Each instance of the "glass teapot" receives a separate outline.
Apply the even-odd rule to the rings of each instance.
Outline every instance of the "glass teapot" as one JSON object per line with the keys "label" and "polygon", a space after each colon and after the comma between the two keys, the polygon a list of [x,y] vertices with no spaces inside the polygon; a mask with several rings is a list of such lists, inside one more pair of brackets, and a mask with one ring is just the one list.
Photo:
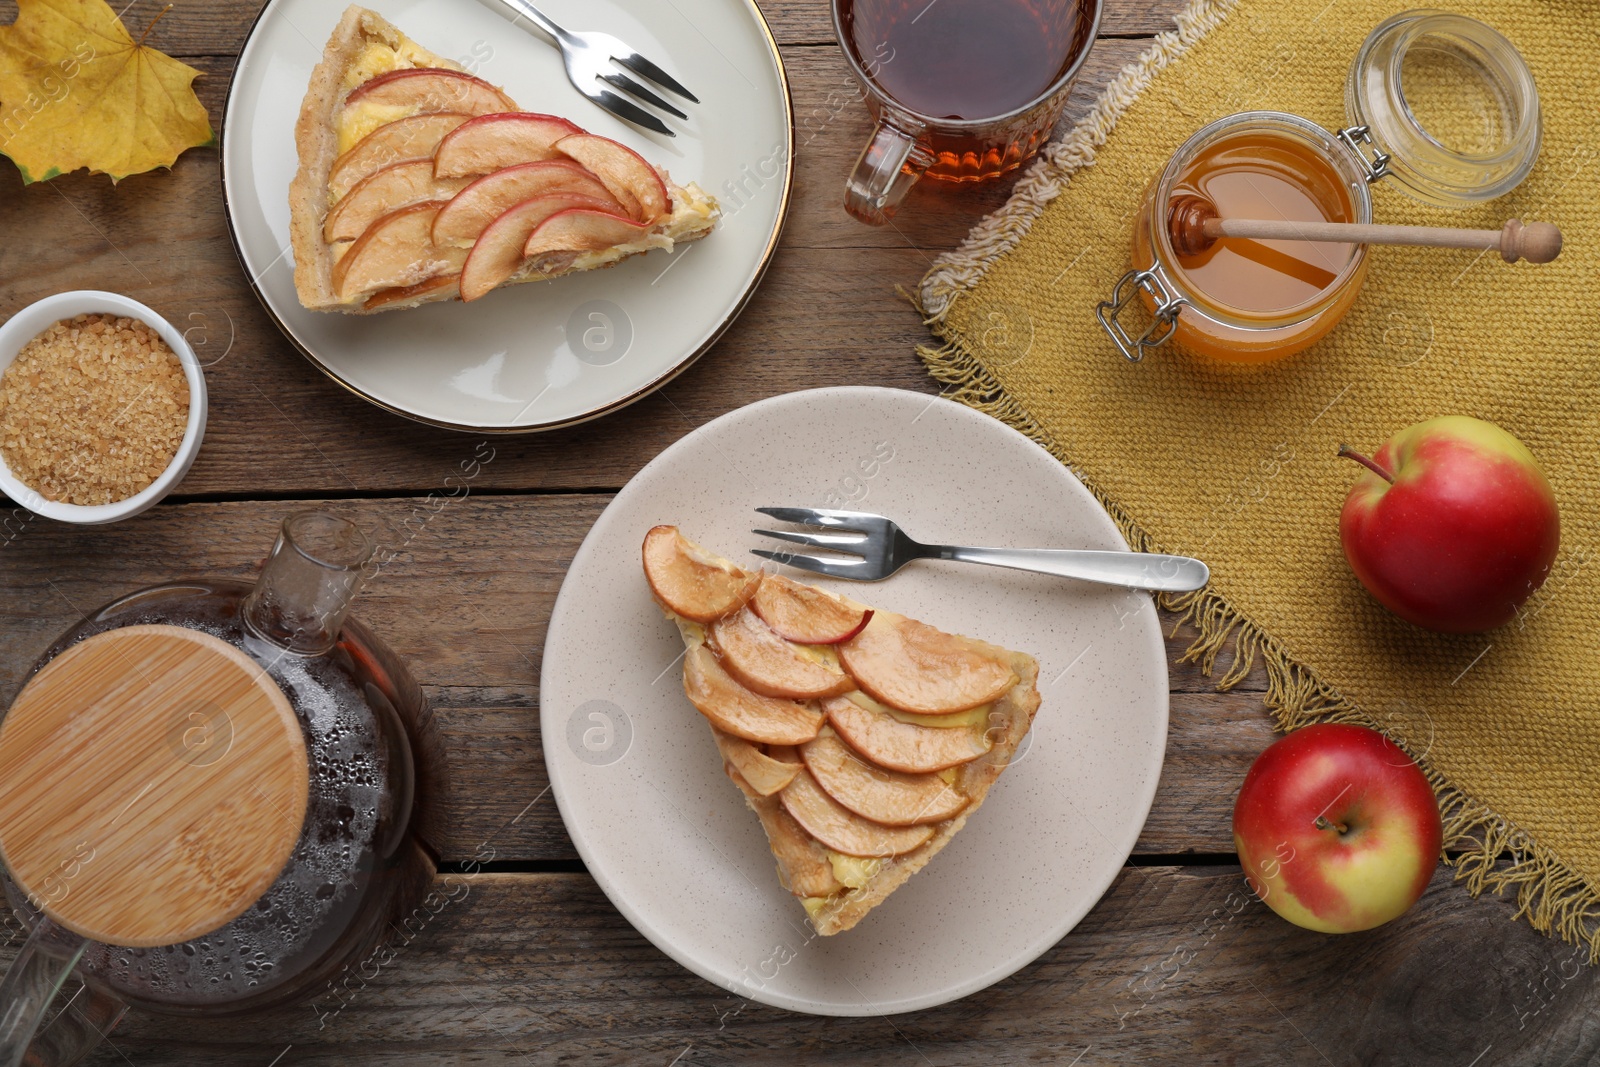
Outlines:
{"label": "glass teapot", "polygon": [[[396,654],[347,613],[372,558],[372,543],[354,523],[322,513],[301,512],[287,518],[257,583],[202,579],[155,586],[116,600],[85,618],[43,656],[0,724],[0,847],[8,904],[32,933],[0,986],[0,1066],[56,1067],[80,1060],[128,1008],[190,1016],[238,1015],[312,999],[343,971],[378,950],[387,931],[425,897],[437,868],[437,814],[444,781],[440,742],[420,687]],[[87,993],[40,1032],[40,1023],[61,985],[74,976]]]}

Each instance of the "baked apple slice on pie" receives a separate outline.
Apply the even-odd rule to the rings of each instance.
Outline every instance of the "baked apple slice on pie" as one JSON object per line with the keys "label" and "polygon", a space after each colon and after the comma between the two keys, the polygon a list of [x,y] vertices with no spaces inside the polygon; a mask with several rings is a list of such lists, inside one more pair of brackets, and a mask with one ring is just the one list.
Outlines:
{"label": "baked apple slice on pie", "polygon": [[729,776],[765,828],[783,886],[800,899],[820,935],[847,931],[934,857],[966,823],[1014,756],[1040,703],[1035,659],[860,604],[784,577],[744,570],[686,540],[674,526],[649,530],[643,545],[644,572],[657,603],[676,623],[686,645],[682,680],[690,703],[707,719]]}
{"label": "baked apple slice on pie", "polygon": [[366,314],[450,299],[476,300],[501,287],[611,266],[629,257],[703,238],[716,227],[716,201],[694,184],[683,186],[617,141],[590,134],[567,119],[522,111],[505,92],[413,42],[377,13],[354,5],[345,12],[313,74],[295,131],[300,167],[289,191],[296,291],[307,309]]}

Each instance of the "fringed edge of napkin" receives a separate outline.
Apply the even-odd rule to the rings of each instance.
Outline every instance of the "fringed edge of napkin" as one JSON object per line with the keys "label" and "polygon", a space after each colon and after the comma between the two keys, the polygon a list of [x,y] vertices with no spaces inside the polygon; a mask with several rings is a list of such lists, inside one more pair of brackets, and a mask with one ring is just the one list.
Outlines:
{"label": "fringed edge of napkin", "polygon": [[1049,202],[1054,200],[1077,171],[1093,164],[1094,157],[1122,115],[1156,75],[1217,26],[1237,4],[1239,0],[1193,0],[1176,18],[1177,29],[1157,35],[1151,48],[1124,69],[1107,85],[1087,116],[1063,138],[1046,146],[1017,184],[1006,205],[979,224],[956,250],[940,256],[920,286],[920,304],[931,324],[943,321],[957,295],[974,289],[991,267],[1019,244]]}
{"label": "fringed edge of napkin", "polygon": [[[1416,760],[1437,795],[1443,818],[1444,860],[1471,894],[1516,892],[1517,918],[1525,917],[1534,929],[1587,949],[1590,964],[1600,962],[1600,894],[1558,856],[1504,817],[1460,791],[1419,754],[1310,671],[1220,595],[1208,589],[1189,594],[1158,594],[1158,606],[1178,616],[1177,626],[1193,622],[1199,633],[1180,661],[1198,662],[1204,674],[1212,676],[1220,653],[1234,640],[1234,657],[1215,684],[1223,692],[1244,681],[1259,658],[1269,678],[1264,702],[1280,731],[1287,732],[1318,721],[1355,723],[1383,732]],[[945,320],[956,298],[976,288],[993,265],[1018,245],[1033,223],[1077,171],[1089,165],[1122,114],[1156,75],[1225,18],[1239,0],[1194,0],[1177,18],[1178,29],[1159,35],[1151,49],[1112,80],[1084,120],[1060,142],[1046,148],[1022,179],[1005,207],[979,224],[957,250],[940,258],[922,282],[918,309],[943,347],[919,346],[918,353],[933,378],[947,387],[942,395],[1000,420],[1037,442],[1071,471],[1102,504],[1135,552],[1164,552],[1133,518],[1072,463],[1043,427],[1003,387]]]}
{"label": "fringed edge of napkin", "polygon": [[[1179,616],[1175,627],[1193,622],[1199,633],[1180,661],[1198,662],[1204,674],[1212,677],[1220,653],[1234,640],[1234,657],[1215,684],[1219,692],[1229,690],[1246,678],[1259,658],[1269,678],[1264,702],[1280,731],[1287,732],[1317,721],[1356,723],[1385,733],[1418,762],[1438,798],[1443,818],[1444,862],[1456,868],[1455,881],[1464,882],[1469,894],[1516,892],[1517,917],[1526,917],[1535,930],[1587,948],[1590,963],[1600,962],[1600,895],[1554,853],[1502,816],[1461,792],[1408,745],[1318,678],[1219,594],[1203,589],[1195,593],[1158,595],[1158,606]],[[1070,469],[1105,508],[1135,552],[1165,552],[1142,527],[1069,461],[1043,428],[1001,385],[954,334],[930,319],[930,324],[945,343],[941,348],[919,347],[918,352],[933,378],[947,386],[942,395],[998,419],[1034,440]]]}

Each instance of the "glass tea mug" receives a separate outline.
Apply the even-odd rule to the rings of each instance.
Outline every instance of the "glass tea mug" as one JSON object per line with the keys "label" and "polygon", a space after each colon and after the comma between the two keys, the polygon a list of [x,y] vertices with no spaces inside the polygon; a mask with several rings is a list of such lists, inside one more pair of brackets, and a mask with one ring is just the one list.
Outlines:
{"label": "glass tea mug", "polygon": [[[1354,303],[1367,273],[1367,247],[1360,244],[1319,246],[1318,288],[1280,306],[1248,308],[1219,294],[1217,282],[1206,283],[1194,266],[1221,249],[1195,257],[1181,256],[1172,245],[1170,213],[1180,198],[1217,159],[1234,158],[1242,170],[1278,171],[1306,200],[1319,203],[1326,222],[1372,222],[1372,185],[1383,179],[1416,199],[1438,206],[1465,207],[1504,195],[1524,179],[1537,161],[1542,135],[1540,107],[1531,72],[1512,44],[1488,25],[1466,17],[1432,10],[1414,10],[1395,15],[1375,28],[1356,55],[1346,83],[1346,109],[1352,125],[1335,133],[1297,115],[1271,111],[1244,112],[1219,119],[1191,135],[1147,188],[1134,223],[1132,266],[1097,310],[1100,323],[1125,358],[1135,362],[1170,340],[1187,352],[1235,363],[1269,363],[1300,352],[1333,330]],[[1122,316],[1137,302],[1149,316],[1144,329],[1124,323]]]}
{"label": "glass tea mug", "polygon": [[[1040,21],[1039,37],[1060,37],[1058,50],[1065,58],[1053,69],[1054,79],[1031,100],[997,113],[973,117],[939,116],[922,113],[894,96],[884,83],[892,64],[914,61],[896,47],[895,27],[937,17],[941,12],[923,0],[832,0],[833,20],[840,45],[877,126],[846,185],[845,207],[853,217],[869,225],[887,225],[912,187],[924,177],[955,183],[982,182],[1008,173],[1035,155],[1048,138],[1063,109],[1097,33],[1102,7],[1101,0],[1006,0]],[[980,63],[959,61],[952,64],[943,80],[958,85],[959,79],[985,77]],[[1001,0],[961,0],[968,5],[994,5]],[[868,9],[882,25],[866,26]]]}
{"label": "glass tea mug", "polygon": [[[8,904],[32,933],[0,985],[0,1067],[77,1063],[130,1006],[155,1013],[204,1017],[245,1014],[316,998],[346,968],[368,958],[426,895],[437,869],[438,805],[444,782],[441,745],[421,689],[400,658],[347,612],[373,555],[371,543],[356,525],[326,514],[304,511],[286,519],[258,581],[194,580],[155,586],[114,601],[82,620],[42,657],[0,725],[0,846]],[[58,989],[70,976],[82,981],[85,993],[36,1033]]]}

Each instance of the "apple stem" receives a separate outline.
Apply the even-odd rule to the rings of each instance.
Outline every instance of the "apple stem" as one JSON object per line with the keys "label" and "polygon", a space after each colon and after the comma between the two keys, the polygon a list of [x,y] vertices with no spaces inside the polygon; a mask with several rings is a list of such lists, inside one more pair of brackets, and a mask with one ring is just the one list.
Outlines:
{"label": "apple stem", "polygon": [[1342,835],[1348,832],[1348,825],[1343,823],[1331,823],[1323,816],[1319,815],[1314,822],[1315,827],[1320,830],[1334,829]]}
{"label": "apple stem", "polygon": [[1338,453],[1340,457],[1354,460],[1380,476],[1392,485],[1396,480],[1393,474],[1368,456],[1356,451],[1346,444],[1341,444]]}

